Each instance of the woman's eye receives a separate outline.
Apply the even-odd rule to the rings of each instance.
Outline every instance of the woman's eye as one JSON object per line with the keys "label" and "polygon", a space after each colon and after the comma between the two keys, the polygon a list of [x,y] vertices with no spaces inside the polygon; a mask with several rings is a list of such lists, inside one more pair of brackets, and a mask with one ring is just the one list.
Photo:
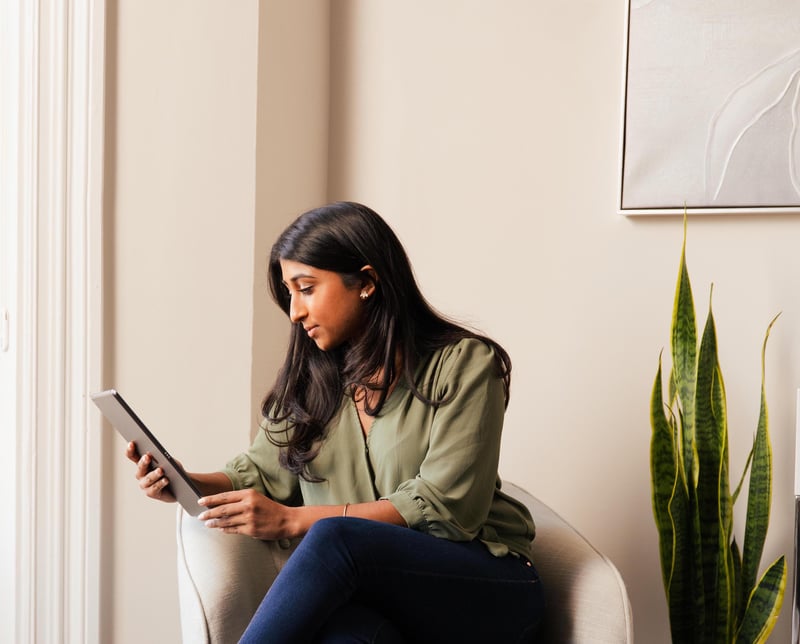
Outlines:
{"label": "woman's eye", "polygon": [[298,289],[298,290],[301,294],[308,295],[312,293],[313,292],[313,288],[312,286],[308,286],[303,288]]}

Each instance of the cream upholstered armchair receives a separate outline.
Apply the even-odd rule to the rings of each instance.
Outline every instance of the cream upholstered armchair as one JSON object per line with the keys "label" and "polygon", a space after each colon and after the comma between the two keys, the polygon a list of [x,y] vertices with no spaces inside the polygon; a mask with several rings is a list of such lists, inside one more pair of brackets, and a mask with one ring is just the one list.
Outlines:
{"label": "cream upholstered armchair", "polygon": [[[537,528],[532,557],[543,581],[548,605],[544,624],[538,642],[557,644],[628,644],[633,642],[632,613],[624,582],[614,564],[549,507],[517,486],[505,481],[503,490],[524,503],[531,510]],[[291,553],[295,544],[290,542],[264,542],[207,529],[198,521],[179,509],[177,527],[179,591],[182,633],[185,644],[225,644],[237,642],[276,574]]]}

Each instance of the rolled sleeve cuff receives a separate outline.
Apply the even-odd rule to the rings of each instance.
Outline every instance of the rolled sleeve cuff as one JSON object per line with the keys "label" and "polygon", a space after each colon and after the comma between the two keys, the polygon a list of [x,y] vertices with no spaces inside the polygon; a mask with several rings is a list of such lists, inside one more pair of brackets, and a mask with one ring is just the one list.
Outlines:
{"label": "rolled sleeve cuff", "polygon": [[265,493],[258,471],[253,466],[252,462],[244,456],[240,456],[229,462],[222,471],[231,481],[234,490],[249,489],[254,489],[265,495]]}
{"label": "rolled sleeve cuff", "polygon": [[429,532],[429,523],[424,514],[424,506],[423,502],[406,491],[401,490],[382,498],[391,502],[395,507],[410,528],[424,532]]}

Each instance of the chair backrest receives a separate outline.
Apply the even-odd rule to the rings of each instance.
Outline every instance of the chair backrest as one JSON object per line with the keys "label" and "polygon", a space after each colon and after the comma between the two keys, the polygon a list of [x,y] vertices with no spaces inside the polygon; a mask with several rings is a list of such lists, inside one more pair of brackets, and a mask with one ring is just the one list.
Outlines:
{"label": "chair backrest", "polygon": [[633,623],[631,606],[624,582],[615,565],[574,528],[548,506],[521,488],[509,482],[503,482],[503,491],[525,504],[530,510],[536,524],[536,534],[531,555],[543,582],[547,604],[542,632],[538,642],[557,644],[631,644],[633,640]]}

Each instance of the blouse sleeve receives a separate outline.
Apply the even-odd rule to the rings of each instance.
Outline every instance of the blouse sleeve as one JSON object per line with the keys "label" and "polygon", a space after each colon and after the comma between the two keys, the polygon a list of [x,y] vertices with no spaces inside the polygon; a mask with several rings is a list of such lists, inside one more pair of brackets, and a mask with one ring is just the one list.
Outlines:
{"label": "blouse sleeve", "polygon": [[416,477],[400,484],[395,492],[385,497],[393,503],[410,527],[440,537],[458,541],[467,541],[476,538],[487,519],[493,499],[497,478],[501,435],[505,410],[505,400],[502,378],[498,375],[494,351],[482,341],[466,340],[454,346],[453,351],[445,357],[434,391],[437,399],[447,401],[436,410],[430,432],[429,446]]}
{"label": "blouse sleeve", "polygon": [[301,505],[301,498],[298,477],[279,465],[279,448],[269,441],[266,435],[268,421],[264,420],[250,448],[227,463],[223,471],[229,478],[235,490],[251,488],[279,502],[289,505]]}

